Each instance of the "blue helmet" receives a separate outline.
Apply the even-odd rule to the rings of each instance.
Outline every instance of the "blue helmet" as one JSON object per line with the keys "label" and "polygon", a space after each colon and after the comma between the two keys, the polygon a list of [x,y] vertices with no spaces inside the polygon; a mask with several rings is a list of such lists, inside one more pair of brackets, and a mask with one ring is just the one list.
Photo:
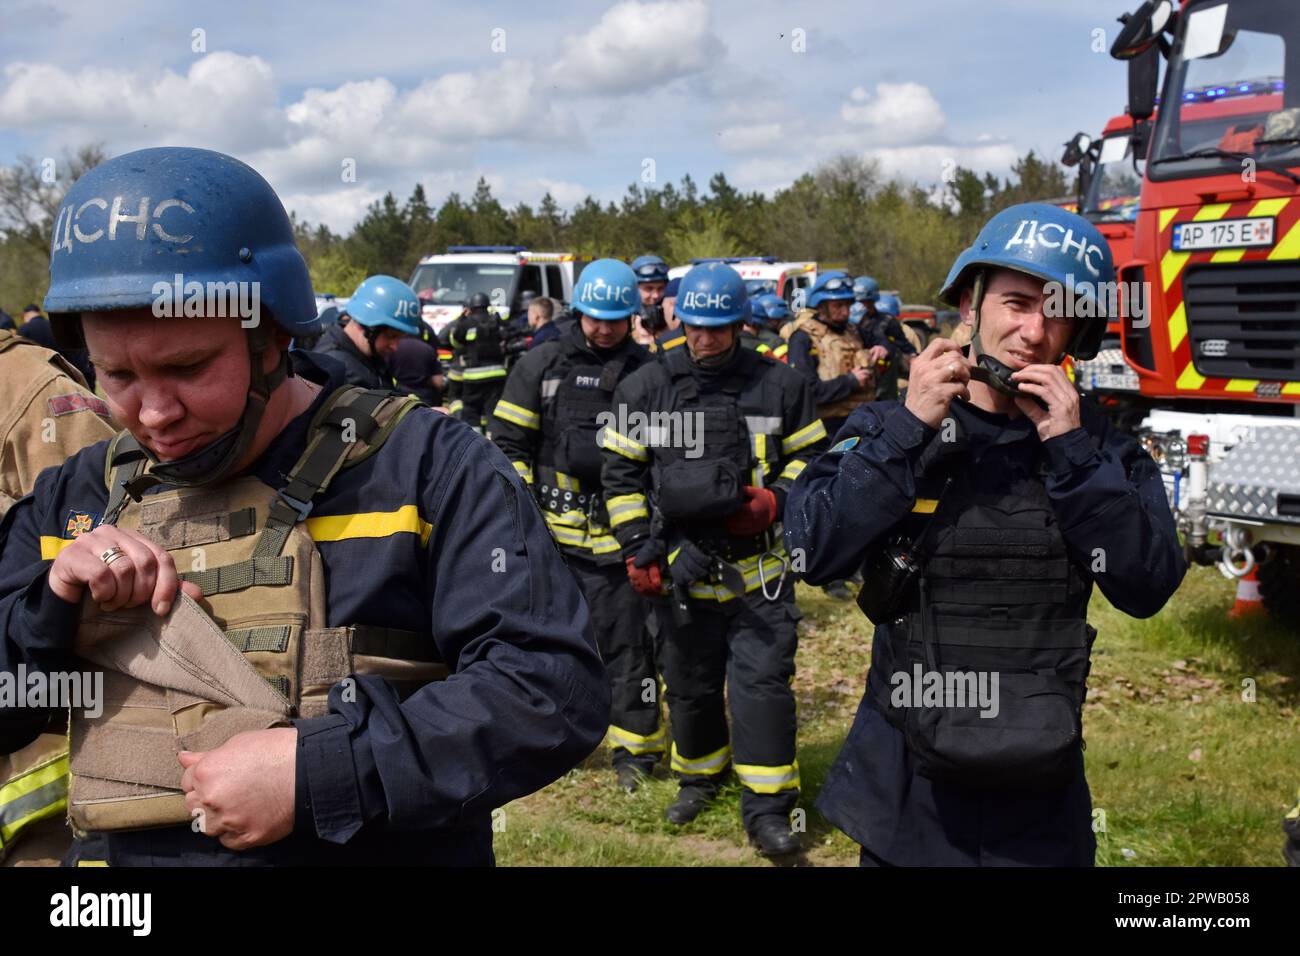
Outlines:
{"label": "blue helmet", "polygon": [[635,275],[638,284],[642,283],[659,281],[668,282],[668,265],[661,257],[653,255],[643,255],[633,260],[631,268]]}
{"label": "blue helmet", "polygon": [[272,326],[257,321],[264,309],[278,328],[292,336],[311,335],[320,328],[307,265],[295,246],[292,224],[274,190],[256,171],[228,155],[195,148],[161,147],[132,152],[107,161],[86,172],[68,191],[56,216],[51,246],[50,285],[44,302],[57,338],[65,345],[81,344],[81,314],[151,308],[157,316],[194,301],[215,302],[244,321],[249,347],[249,381],[244,411],[231,430],[178,460],[159,461],[143,446],[154,476],[181,487],[208,484],[229,474],[253,441],[271,395],[289,375],[287,352],[269,373],[263,367],[263,355],[273,342]]}
{"label": "blue helmet", "polygon": [[853,286],[853,280],[842,270],[832,270],[819,275],[812,287],[807,298],[807,306],[815,309],[822,301],[848,301],[854,299]]}
{"label": "blue helmet", "polygon": [[419,335],[420,303],[412,288],[400,280],[388,275],[375,275],[364,280],[357,288],[348,302],[345,311],[350,317],[366,328],[378,329],[384,327],[393,328],[411,335]]}
{"label": "blue helmet", "polygon": [[606,258],[591,263],[583,269],[573,293],[573,308],[594,319],[608,321],[626,320],[640,308],[640,299],[636,287],[636,275],[626,263],[616,259]]}
{"label": "blue helmet", "polygon": [[901,304],[897,296],[890,294],[880,295],[875,304],[878,312],[888,315],[896,319],[899,318],[901,311]]}
{"label": "blue helmet", "polygon": [[864,303],[860,302],[854,302],[850,308],[848,320],[852,325],[860,325],[866,313],[866,307]]}
{"label": "blue helmet", "polygon": [[875,302],[879,297],[879,283],[871,276],[862,275],[855,278],[853,285],[854,299],[859,302]]}
{"label": "blue helmet", "polygon": [[959,305],[962,291],[981,273],[993,269],[1009,269],[1059,284],[1088,302],[1093,318],[1082,321],[1066,351],[1077,359],[1095,358],[1106,324],[1105,305],[1108,295],[1098,300],[1099,283],[1110,284],[1115,281],[1115,271],[1108,243],[1092,222],[1052,204],[1026,203],[1012,206],[994,215],[982,228],[971,246],[959,255],[945,281],[939,297],[953,305]]}
{"label": "blue helmet", "polygon": [[178,274],[184,284],[248,283],[259,311],[266,310],[276,325],[291,335],[309,334],[317,328],[317,312],[307,265],[295,245],[292,224],[273,188],[254,169],[229,156],[208,150],[180,147],[161,147],[135,151],[107,161],[86,172],[68,191],[56,216],[51,246],[50,285],[43,305],[54,321],[63,325],[67,338],[79,338],[76,321],[82,312],[126,310],[153,306],[160,296],[155,286],[170,285]]}
{"label": "blue helmet", "polygon": [[724,263],[715,261],[695,265],[682,279],[673,314],[685,324],[702,327],[716,327],[736,323],[743,320],[748,299],[744,281],[736,270]]}
{"label": "blue helmet", "polygon": [[774,293],[766,293],[751,300],[753,316],[760,321],[783,322],[790,318],[792,314],[788,305],[782,297]]}

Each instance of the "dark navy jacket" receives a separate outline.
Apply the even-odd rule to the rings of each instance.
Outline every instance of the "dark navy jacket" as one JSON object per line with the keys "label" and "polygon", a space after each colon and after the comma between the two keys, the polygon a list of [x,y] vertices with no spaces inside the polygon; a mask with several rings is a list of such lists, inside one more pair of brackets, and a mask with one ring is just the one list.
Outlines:
{"label": "dark navy jacket", "polygon": [[327,355],[344,369],[346,384],[372,389],[391,388],[395,385],[391,369],[383,359],[363,355],[344,330],[343,325],[335,324],[327,327],[313,348],[315,352]]}
{"label": "dark navy jacket", "polygon": [[[1004,863],[1091,864],[1094,848],[1082,755],[1074,782],[1057,791],[1038,795],[968,794],[937,786],[913,771],[903,735],[885,720],[867,693],[821,795],[818,809],[871,853],[889,863],[951,865]],[[1020,471],[1034,474],[1041,457],[1047,468],[1042,482],[1057,516],[1073,563],[1121,610],[1138,618],[1156,614],[1178,587],[1186,569],[1158,467],[1134,439],[1113,429],[1095,406],[1084,401],[1080,428],[1042,443],[1029,419],[993,414],[963,402],[954,402],[950,412],[970,442],[971,467],[978,481],[997,485],[1000,475]],[[815,584],[850,577],[887,539],[891,530],[910,513],[916,499],[915,468],[923,450],[937,434],[896,401],[860,405],[835,437],[835,445],[799,475],[784,509],[787,549],[803,549],[807,580]],[[1105,572],[1092,573],[1098,548],[1105,556]],[[881,642],[888,624],[874,635]]]}
{"label": "dark navy jacket", "polygon": [[[110,835],[110,864],[491,864],[492,810],[556,780],[600,744],[608,722],[609,691],[579,588],[565,566],[525,485],[499,449],[454,419],[420,406],[407,415],[377,454],[340,473],[316,503],[311,517],[391,512],[415,504],[419,525],[384,536],[318,540],[328,593],[328,627],[363,623],[431,634],[453,674],[401,701],[391,684],[372,676],[357,678],[353,702],[333,688],[328,716],[294,721],[299,731],[296,832],[276,844],[236,853],[185,826]],[[78,606],[61,601],[45,585],[50,553],[57,551],[72,512],[101,516],[107,498],[104,479],[105,443],[96,444],[40,475],[34,493],[11,508],[0,535],[0,668],[80,669],[67,651],[77,628]],[[275,488],[305,448],[310,420],[328,392],[342,383],[335,369],[328,378],[307,353],[294,353],[297,372],[329,384],[313,406],[291,422],[250,470]],[[0,710],[0,729],[13,730],[30,722],[30,711]]]}

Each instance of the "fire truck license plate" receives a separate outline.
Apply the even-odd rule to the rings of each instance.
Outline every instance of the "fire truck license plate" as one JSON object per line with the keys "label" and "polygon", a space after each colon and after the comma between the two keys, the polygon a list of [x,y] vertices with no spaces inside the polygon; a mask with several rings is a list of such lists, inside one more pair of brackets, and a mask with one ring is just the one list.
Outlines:
{"label": "fire truck license plate", "polygon": [[1236,247],[1253,247],[1270,246],[1274,243],[1275,217],[1256,217],[1250,218],[1197,222],[1176,223],[1173,228],[1172,247],[1174,251],[1189,251]]}

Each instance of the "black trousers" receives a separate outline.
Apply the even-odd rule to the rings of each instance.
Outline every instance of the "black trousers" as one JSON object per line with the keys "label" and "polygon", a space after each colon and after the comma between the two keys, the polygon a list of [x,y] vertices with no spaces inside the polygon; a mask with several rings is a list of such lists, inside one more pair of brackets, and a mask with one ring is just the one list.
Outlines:
{"label": "black trousers", "polygon": [[462,405],[459,415],[460,419],[481,432],[485,428],[487,420],[492,413],[504,390],[506,379],[502,377],[480,381],[463,381],[460,387],[460,398]]}
{"label": "black trousers", "polygon": [[666,734],[661,724],[658,677],[651,639],[645,628],[645,606],[643,600],[631,587],[623,564],[601,565],[569,556],[568,561],[588,602],[593,627],[610,684],[612,701],[609,734],[612,762],[616,767],[630,761],[648,774],[666,750]]}
{"label": "black trousers", "polygon": [[[791,686],[797,642],[793,585],[787,581],[778,600],[768,601],[758,589],[726,602],[691,600],[692,623],[682,627],[665,608],[657,614],[662,638],[662,662],[674,740],[672,768],[682,785],[719,786],[730,763],[742,784],[741,815],[747,830],[761,814],[788,815],[797,802],[799,781],[796,760],[796,704]],[[723,687],[729,695],[732,724],[729,731]]]}

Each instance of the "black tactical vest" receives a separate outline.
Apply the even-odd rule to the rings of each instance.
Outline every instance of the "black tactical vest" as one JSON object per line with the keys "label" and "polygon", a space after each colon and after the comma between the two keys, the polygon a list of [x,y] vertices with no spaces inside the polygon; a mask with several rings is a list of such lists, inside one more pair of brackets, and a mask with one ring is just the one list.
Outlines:
{"label": "black tactical vest", "polygon": [[553,404],[546,408],[542,423],[543,453],[539,461],[554,466],[557,471],[577,477],[586,487],[599,488],[603,458],[597,440],[598,426],[597,415],[611,410],[613,392],[622,378],[630,357],[628,349],[621,349],[616,356],[602,364],[591,354],[570,341],[565,344],[567,368],[556,389]]}
{"label": "black tactical vest", "polygon": [[915,558],[922,569],[895,619],[879,629],[873,651],[872,693],[877,707],[904,733],[917,771],[938,782],[967,789],[1049,789],[1065,783],[1075,771],[1082,742],[1081,716],[1095,631],[1085,622],[1092,581],[1068,556],[1065,542],[1044,486],[1041,459],[1030,472],[990,475],[957,448],[943,451],[940,433],[921,458],[918,499],[942,497],[931,516],[916,515],[906,522],[910,539],[924,543]]}
{"label": "black tactical vest", "polygon": [[464,365],[468,368],[501,363],[504,359],[502,340],[501,320],[494,313],[475,314],[467,312],[456,320],[456,328],[452,340],[460,345]]}
{"label": "black tactical vest", "polygon": [[[763,459],[770,464],[780,456],[781,407],[779,395],[762,387],[765,359],[750,350],[739,349],[734,363],[723,374],[716,388],[702,391],[693,369],[685,347],[662,358],[674,389],[673,413],[691,417],[693,447],[676,440],[654,447],[652,475],[658,507],[670,521],[697,543],[708,545],[732,561],[764,550],[766,545],[761,536],[737,539],[725,533],[724,518],[740,507],[743,486],[763,484],[756,452],[756,435],[762,435]],[[674,437],[660,434],[659,439]]]}

